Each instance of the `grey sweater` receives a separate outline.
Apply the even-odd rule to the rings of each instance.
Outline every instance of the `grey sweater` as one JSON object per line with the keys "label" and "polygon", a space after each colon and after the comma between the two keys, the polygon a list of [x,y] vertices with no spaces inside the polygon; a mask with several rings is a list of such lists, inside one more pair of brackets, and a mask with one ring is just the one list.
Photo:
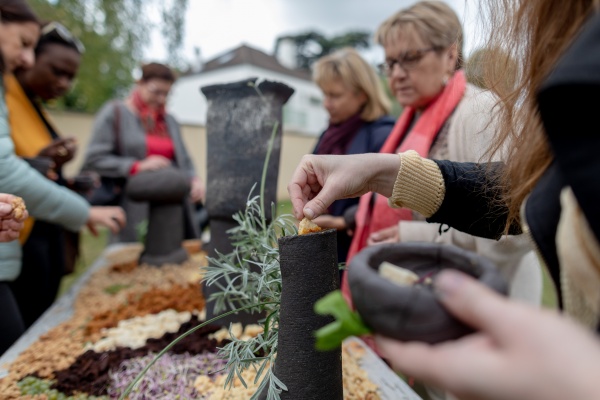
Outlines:
{"label": "grey sweater", "polygon": [[[135,114],[122,102],[111,101],[103,106],[97,115],[94,123],[92,137],[86,153],[82,169],[94,171],[105,177],[118,178],[127,178],[134,163],[147,157],[146,134],[139,117]],[[121,204],[127,214],[127,225],[118,236],[113,237],[113,242],[133,242],[137,241],[136,227],[148,217],[148,203],[136,202],[123,198]],[[182,139],[179,126],[172,116],[167,115],[166,119],[167,127],[175,149],[175,163],[177,167],[187,172],[191,180],[195,175],[194,167]],[[191,205],[188,201],[186,213],[188,217],[188,230],[193,232],[192,236],[197,237],[198,233],[192,222],[191,211]],[[120,145],[115,142],[115,106],[119,111],[118,124]]]}

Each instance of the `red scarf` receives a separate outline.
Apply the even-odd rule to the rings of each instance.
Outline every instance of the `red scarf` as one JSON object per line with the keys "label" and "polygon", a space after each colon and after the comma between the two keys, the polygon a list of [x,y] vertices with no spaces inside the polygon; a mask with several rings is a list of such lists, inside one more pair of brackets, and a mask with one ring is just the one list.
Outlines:
{"label": "red scarf", "polygon": [[144,102],[138,90],[134,90],[131,95],[132,102],[137,111],[147,135],[155,135],[161,137],[165,137],[169,136],[166,121],[166,114],[164,106],[157,108],[152,108],[148,106],[146,102]]}
{"label": "red scarf", "polygon": [[[409,132],[408,131],[416,110],[411,107],[406,107],[383,146],[379,153],[399,153],[414,149],[422,157],[427,157],[430,149],[437,135],[462,99],[466,88],[466,81],[463,71],[461,70],[455,73],[438,97],[433,100],[427,107]],[[372,193],[368,193],[360,197],[358,210],[356,216],[356,228],[347,259],[347,266],[356,254],[366,246],[367,239],[371,233],[398,224],[399,220],[412,220],[412,212],[408,209],[390,208],[386,197]],[[347,278],[347,274],[343,274],[342,290],[348,303],[352,305]]]}

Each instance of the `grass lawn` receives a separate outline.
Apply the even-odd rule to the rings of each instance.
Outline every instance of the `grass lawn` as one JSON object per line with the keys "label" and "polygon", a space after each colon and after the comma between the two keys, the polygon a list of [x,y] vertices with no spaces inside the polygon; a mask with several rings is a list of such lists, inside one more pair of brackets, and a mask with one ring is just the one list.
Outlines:
{"label": "grass lawn", "polygon": [[61,282],[58,296],[60,296],[67,291],[70,287],[88,267],[92,265],[94,261],[98,258],[106,246],[108,239],[108,229],[99,228],[99,235],[95,237],[86,229],[83,230],[80,236],[80,255],[75,267],[75,271],[71,274],[64,277]]}

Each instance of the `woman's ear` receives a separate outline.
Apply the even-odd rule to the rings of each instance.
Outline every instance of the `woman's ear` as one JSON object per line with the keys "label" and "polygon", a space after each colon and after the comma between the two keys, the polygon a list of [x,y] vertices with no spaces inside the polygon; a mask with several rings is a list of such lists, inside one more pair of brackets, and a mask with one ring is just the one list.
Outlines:
{"label": "woman's ear", "polygon": [[447,69],[452,75],[456,69],[457,62],[458,58],[458,50],[457,43],[453,43],[448,49],[446,55]]}
{"label": "woman's ear", "polygon": [[359,93],[360,98],[363,105],[367,103],[368,101],[368,95],[362,90],[360,90]]}

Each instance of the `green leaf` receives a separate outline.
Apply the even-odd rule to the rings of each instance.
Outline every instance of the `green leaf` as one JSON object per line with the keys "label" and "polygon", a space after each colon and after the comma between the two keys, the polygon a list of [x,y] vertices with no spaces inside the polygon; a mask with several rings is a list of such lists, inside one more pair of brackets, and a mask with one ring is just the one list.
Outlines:
{"label": "green leaf", "polygon": [[315,303],[314,310],[318,315],[332,315],[337,320],[319,329],[315,332],[316,342],[315,346],[318,350],[325,351],[332,350],[340,347],[344,339],[350,336],[359,336],[372,333],[371,329],[367,327],[358,313],[350,309],[341,292],[342,291],[336,290],[323,297]]}

